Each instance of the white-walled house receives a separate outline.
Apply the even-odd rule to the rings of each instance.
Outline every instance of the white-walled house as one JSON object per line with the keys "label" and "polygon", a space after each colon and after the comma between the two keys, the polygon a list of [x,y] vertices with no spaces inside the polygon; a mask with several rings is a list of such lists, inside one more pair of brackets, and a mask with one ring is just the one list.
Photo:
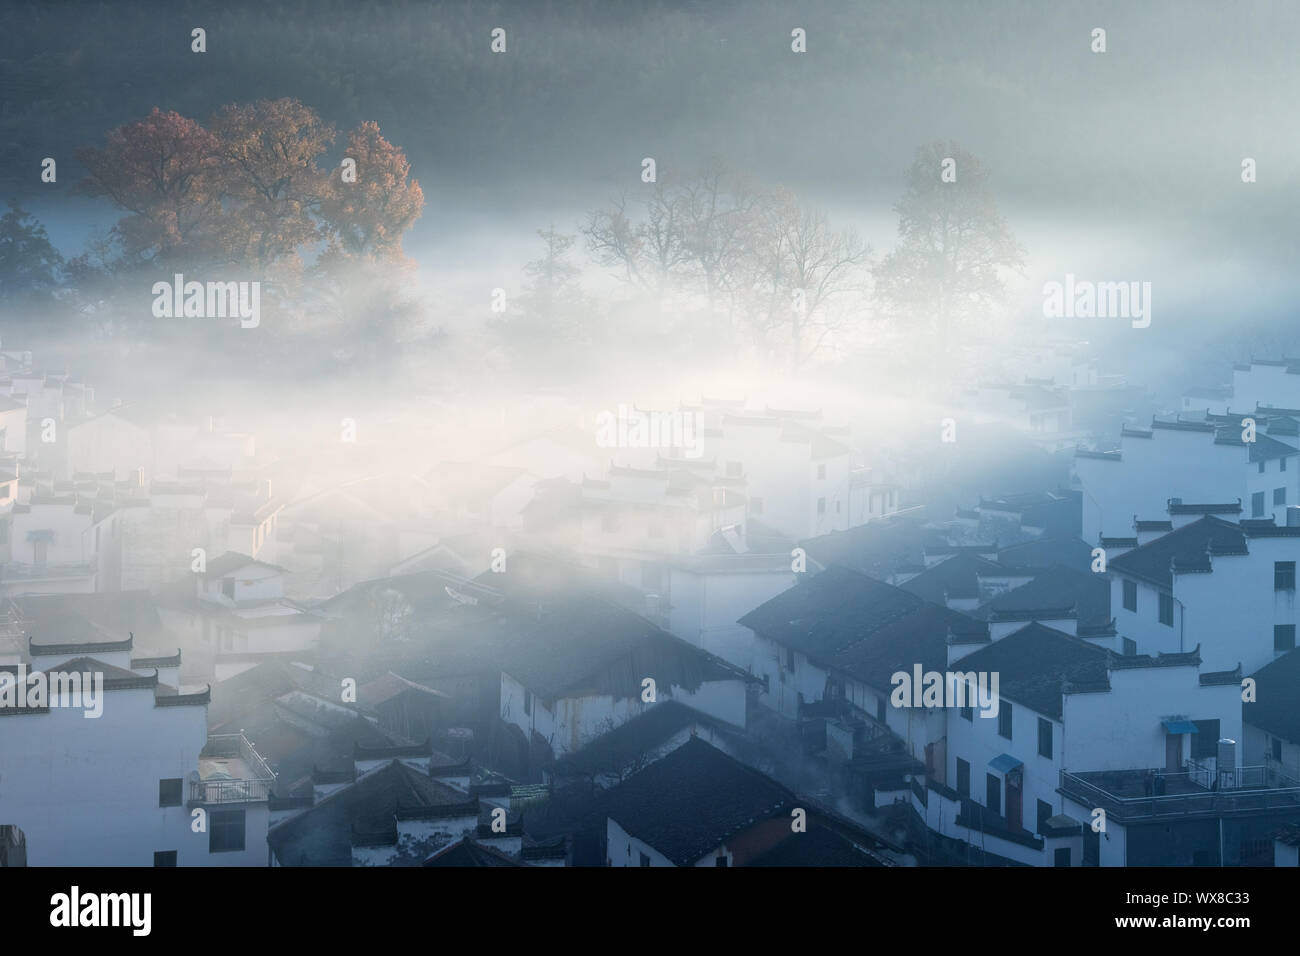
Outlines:
{"label": "white-walled house", "polygon": [[937,780],[944,778],[944,710],[930,707],[897,707],[893,705],[894,675],[901,672],[911,675],[918,665],[923,673],[945,669],[950,640],[988,641],[987,626],[963,614],[837,565],[818,574],[801,578],[800,583],[745,615],[739,622],[753,632],[753,673],[765,684],[758,701],[788,719],[799,718],[808,706],[823,702],[851,708],[860,720],[897,737],[906,752],[926,765]]}
{"label": "white-walled house", "polygon": [[75,494],[54,494],[43,488],[29,497],[26,503],[12,503],[3,523],[6,534],[6,562],[0,574],[0,588],[6,596],[48,593],[85,593],[100,590],[107,581],[121,531],[119,511],[110,503],[81,497]]}
{"label": "white-walled house", "polygon": [[635,717],[659,701],[671,699],[731,725],[746,726],[746,687],[750,679],[744,672],[666,632],[633,613],[596,597],[580,596],[543,608],[537,617],[509,614],[498,622],[491,640],[501,668],[500,719],[518,730],[517,739],[530,752],[541,747],[541,761],[576,751],[589,741]]}
{"label": "white-walled house", "polygon": [[[275,779],[254,749],[241,736],[209,738],[206,731],[208,691],[188,692],[162,682],[161,675],[171,670],[145,658],[132,662],[129,641],[80,645],[31,645],[30,667],[45,673],[96,675],[103,683],[99,717],[83,707],[53,705],[23,708],[0,706],[0,820],[20,828],[26,839],[28,866],[266,866],[267,799]],[[195,819],[203,819],[203,832],[196,832]]]}
{"label": "white-walled house", "polygon": [[26,401],[0,395],[0,454],[21,458],[26,456],[28,407]]}
{"label": "white-walled house", "polygon": [[[1134,517],[1156,516],[1164,512],[1170,497],[1190,502],[1225,502],[1245,497],[1252,456],[1260,454],[1255,444],[1244,446],[1239,441],[1219,440],[1220,426],[1210,422],[1153,422],[1150,429],[1123,428],[1119,450],[1105,452],[1077,450],[1072,467],[1082,494],[1082,538],[1091,544],[1103,537],[1123,537],[1129,535]],[[1265,444],[1273,441],[1263,434],[1258,441]]]}
{"label": "white-walled house", "polygon": [[[983,716],[978,706],[948,710],[947,747],[950,764],[947,788],[932,788],[926,810],[930,824],[943,833],[977,843],[1004,857],[1033,865],[1134,865],[1168,851],[1168,829],[1152,824],[1144,797],[1209,794],[1218,770],[1239,770],[1239,753],[1230,767],[1218,763],[1218,739],[1240,739],[1240,671],[1204,671],[1198,653],[1122,656],[1068,634],[1035,623],[953,660],[949,668],[959,680],[976,680],[985,675],[998,675],[997,715]],[[1092,809],[1111,806],[1110,837],[1095,844]],[[1130,857],[1125,851],[1126,827],[1140,833],[1141,844]],[[1058,839],[1062,815],[1075,821],[1069,840]],[[950,820],[933,812],[947,801],[958,814]],[[1183,816],[1167,819],[1182,825]]]}
{"label": "white-walled house", "polygon": [[159,612],[164,624],[176,634],[184,646],[201,655],[216,680],[221,680],[256,661],[257,656],[314,650],[319,638],[321,618],[284,597],[285,569],[235,552],[229,552],[207,562],[205,570],[194,574],[190,594],[181,593],[180,588],[160,599]]}
{"label": "white-walled house", "polygon": [[1207,669],[1228,670],[1240,665],[1249,674],[1296,646],[1295,568],[1300,560],[1300,527],[1275,526],[1270,522],[1228,522],[1214,515],[1206,515],[1110,560],[1108,568],[1112,584],[1111,604],[1119,634],[1133,641],[1139,653],[1176,652],[1199,646]]}

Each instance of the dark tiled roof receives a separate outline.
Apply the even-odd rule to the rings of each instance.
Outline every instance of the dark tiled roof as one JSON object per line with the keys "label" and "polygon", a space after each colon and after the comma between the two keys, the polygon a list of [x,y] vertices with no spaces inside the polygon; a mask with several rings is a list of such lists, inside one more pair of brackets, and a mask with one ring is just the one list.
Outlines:
{"label": "dark tiled roof", "polygon": [[859,867],[882,866],[877,860],[838,834],[810,819],[805,833],[793,833],[776,846],[750,861],[748,866],[765,867]]}
{"label": "dark tiled roof", "polygon": [[787,817],[799,803],[794,794],[776,782],[696,738],[636,774],[609,792],[608,815],[630,834],[657,850],[678,866],[688,866],[754,825],[775,817]]}
{"label": "dark tiled roof", "polygon": [[978,643],[988,639],[986,628],[959,612],[923,601],[906,616],[882,625],[860,640],[836,654],[829,663],[835,670],[882,691],[892,689],[891,676],[901,670],[909,671],[919,662],[925,671],[946,669],[949,630],[954,631],[954,639],[964,643]]}
{"label": "dark tiled roof", "polygon": [[1079,537],[1044,536],[1000,549],[995,560],[999,564],[1011,569],[1043,569],[1059,565],[1084,570],[1090,569],[1092,559],[1090,546]]}
{"label": "dark tiled roof", "polygon": [[1096,685],[1106,683],[1108,654],[1105,650],[1057,630],[1034,623],[962,658],[953,665],[954,670],[994,672],[999,673],[999,696],[1024,705],[1038,713],[1060,720],[1063,710],[1063,688],[1068,683]]}
{"label": "dark tiled roof", "polygon": [[1167,509],[1170,515],[1206,514],[1227,515],[1236,515],[1241,513],[1242,507],[1240,499],[1233,503],[1220,503],[1204,504],[1186,503],[1179,501],[1175,501],[1171,499]]}
{"label": "dark tiled roof", "polygon": [[843,567],[834,566],[817,575],[801,578],[797,585],[771,599],[743,616],[738,622],[765,638],[802,653],[819,662],[827,662],[836,654],[883,626],[913,613],[924,602],[916,595]]}
{"label": "dark tiled roof", "polygon": [[946,543],[937,532],[925,528],[919,520],[911,517],[899,517],[870,522],[844,531],[833,532],[800,542],[809,557],[823,567],[835,564],[882,579],[903,565],[922,563],[924,548],[929,545]]}
{"label": "dark tiled roof", "polygon": [[539,619],[523,615],[500,615],[489,637],[499,668],[545,699],[575,692],[632,696],[640,693],[642,680],[650,676],[661,688],[676,685],[693,690],[706,681],[743,679],[738,669],[665,631],[650,622],[614,604],[598,598],[578,597],[544,609]]}
{"label": "dark tiled roof", "polygon": [[1008,575],[1008,569],[992,561],[973,555],[963,553],[938,563],[901,585],[903,590],[940,605],[949,599],[978,599],[980,595],[979,575],[1001,577]]}
{"label": "dark tiled roof", "polygon": [[422,865],[426,867],[520,867],[526,864],[494,848],[479,842],[469,837],[464,837],[431,856]]}
{"label": "dark tiled roof", "polygon": [[701,724],[715,729],[721,726],[719,722],[679,702],[669,699],[656,704],[643,713],[594,739],[579,750],[563,757],[554,764],[552,771],[556,776],[572,776],[624,770],[641,756],[667,741],[684,729]]}
{"label": "dark tiled roof", "polygon": [[273,827],[266,838],[283,866],[351,866],[352,832],[375,833],[392,830],[397,810],[443,806],[456,807],[466,803],[466,794],[433,780],[396,760],[323,799],[314,807]]}
{"label": "dark tiled roof", "polygon": [[1208,515],[1132,550],[1110,561],[1109,569],[1127,576],[1136,577],[1165,588],[1172,588],[1172,563],[1176,558],[1192,563],[1202,561],[1206,553],[1245,553],[1245,535],[1239,525]]}
{"label": "dark tiled roof", "polygon": [[1296,705],[1300,697],[1300,649],[1294,649],[1279,657],[1252,675],[1256,683],[1256,701],[1242,704],[1242,722],[1289,741],[1300,743],[1300,706]]}
{"label": "dark tiled roof", "polygon": [[1168,532],[1173,530],[1172,522],[1168,520],[1134,520],[1134,528],[1139,532]]}
{"label": "dark tiled roof", "polygon": [[1219,430],[1214,444],[1233,446],[1248,447],[1250,464],[1300,454],[1300,449],[1264,435],[1256,434],[1255,441],[1247,443],[1242,441],[1239,427],[1232,426]]}
{"label": "dark tiled roof", "polygon": [[1110,621],[1110,582],[1104,575],[1057,566],[1038,575],[1030,582],[999,595],[987,604],[984,609],[991,617],[1045,609],[1075,608],[1080,625],[1101,625]]}

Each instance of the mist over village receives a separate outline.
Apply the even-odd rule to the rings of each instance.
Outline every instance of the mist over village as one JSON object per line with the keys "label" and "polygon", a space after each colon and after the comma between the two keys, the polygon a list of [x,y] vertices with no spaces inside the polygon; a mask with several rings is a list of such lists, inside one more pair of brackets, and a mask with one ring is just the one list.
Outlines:
{"label": "mist over village", "polygon": [[[1296,325],[1300,132],[1293,120],[1300,9],[1284,3],[780,2],[502,2],[12,3],[0,16],[0,867],[461,867],[1262,868],[1300,866],[1300,612],[1300,333]],[[110,926],[106,900],[61,883],[52,926]],[[149,935],[148,898],[118,922]]]}

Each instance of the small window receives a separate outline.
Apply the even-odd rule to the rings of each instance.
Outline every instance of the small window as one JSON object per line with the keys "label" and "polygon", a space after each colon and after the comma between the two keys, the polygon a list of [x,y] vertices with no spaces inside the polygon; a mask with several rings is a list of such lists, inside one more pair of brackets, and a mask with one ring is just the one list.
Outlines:
{"label": "small window", "polygon": [[1296,625],[1276,625],[1274,628],[1274,647],[1275,651],[1282,652],[1291,650],[1295,648],[1295,643]]}
{"label": "small window", "polygon": [[1252,508],[1252,517],[1260,517],[1264,514],[1265,506],[1265,492],[1257,492],[1252,494],[1251,504]]}
{"label": "small window", "polygon": [[154,856],[154,867],[177,867],[177,851],[172,850],[170,851],[155,851]]}
{"label": "small window", "polygon": [[956,790],[962,797],[969,798],[970,794],[970,764],[965,760],[961,758],[956,758]]}
{"label": "small window", "polygon": [[1012,740],[1012,705],[1008,702],[1003,700],[1000,705],[998,717],[998,731],[999,735],[1009,740]]}
{"label": "small window", "polygon": [[1053,814],[1051,805],[1043,800],[1036,800],[1037,818],[1037,825],[1036,832],[1043,835],[1047,821]]}
{"label": "small window", "polygon": [[1287,458],[1282,456],[1279,460],[1279,471],[1284,473],[1287,469]]}
{"label": "small window", "polygon": [[1272,738],[1271,745],[1272,759],[1276,762],[1281,762],[1282,758],[1282,740],[1279,738]]}
{"label": "small window", "polygon": [[168,778],[159,780],[159,807],[179,806],[182,802],[182,788],[183,782],[182,778]]}
{"label": "small window", "polygon": [[826,468],[825,464],[819,464],[817,471],[817,476],[818,480],[824,480],[826,477]]}
{"label": "small window", "polygon": [[525,715],[531,716],[533,708],[533,696],[531,691],[525,690],[524,695],[523,706]]}
{"label": "small window", "polygon": [[795,671],[795,653],[793,649],[787,648],[785,651],[785,669],[792,673]]}
{"label": "small window", "polygon": [[883,725],[887,723],[886,714],[886,703],[884,697],[878,697],[877,700],[876,717],[877,721]]}
{"label": "small window", "polygon": [[1286,503],[1287,496],[1285,487],[1275,488],[1273,492],[1273,503],[1275,506],[1287,504]]}
{"label": "small window", "polygon": [[1265,461],[1261,460],[1258,464],[1257,472],[1260,474],[1265,474]]}
{"label": "small window", "polygon": [[719,856],[715,862],[715,867],[729,867],[729,859],[725,856]]}
{"label": "small window", "polygon": [[1123,655],[1128,656],[1136,656],[1137,652],[1137,645],[1135,640],[1128,638],[1123,638],[1122,641]]}
{"label": "small window", "polygon": [[639,855],[639,867],[651,867],[651,862],[650,857],[642,851]]}
{"label": "small window", "polygon": [[989,811],[996,815],[1001,815],[1001,782],[997,776],[993,774],[986,774],[986,806]]}
{"label": "small window", "polygon": [[817,499],[817,513],[820,515],[825,514],[826,510],[826,499],[823,497]]}
{"label": "small window", "polygon": [[1275,590],[1295,590],[1295,576],[1296,562],[1274,562],[1275,577],[1274,586]]}
{"label": "small window", "polygon": [[763,497],[750,497],[750,513],[754,515],[759,515],[763,514]]}
{"label": "small window", "polygon": [[233,600],[235,596],[235,579],[231,578],[224,578],[222,581],[222,594],[228,598]]}
{"label": "small window", "polygon": [[1191,736],[1191,754],[1194,759],[1202,760],[1217,757],[1217,742],[1220,737],[1220,721],[1217,719],[1192,721],[1197,728],[1197,733]]}
{"label": "small window", "polygon": [[1123,606],[1125,610],[1132,612],[1137,612],[1137,585],[1135,581],[1128,580],[1124,580],[1122,585],[1123,593]]}
{"label": "small window", "polygon": [[211,810],[208,815],[209,837],[209,853],[222,852],[241,851],[245,849],[245,811],[241,810]]}
{"label": "small window", "polygon": [[1069,847],[1061,847],[1054,850],[1054,867],[1063,867],[1067,868],[1071,866],[1071,851]]}
{"label": "small window", "polygon": [[1158,616],[1158,620],[1160,624],[1172,627],[1174,623],[1173,606],[1173,599],[1171,594],[1161,593],[1159,597]]}
{"label": "small window", "polygon": [[1043,757],[1051,759],[1053,755],[1053,729],[1050,721],[1043,718],[1038,718],[1038,754]]}

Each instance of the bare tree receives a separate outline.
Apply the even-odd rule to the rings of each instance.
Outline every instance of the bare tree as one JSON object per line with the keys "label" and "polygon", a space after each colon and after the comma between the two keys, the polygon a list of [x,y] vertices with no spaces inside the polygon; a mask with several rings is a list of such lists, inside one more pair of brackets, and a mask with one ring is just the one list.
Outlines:
{"label": "bare tree", "polygon": [[863,313],[849,308],[837,308],[835,300],[864,292],[870,249],[852,230],[834,230],[825,214],[804,205],[788,190],[778,189],[767,197],[749,242],[750,284],[754,304],[748,315],[757,346],[787,352],[791,372],[797,371],[825,345],[830,336],[846,329]]}

